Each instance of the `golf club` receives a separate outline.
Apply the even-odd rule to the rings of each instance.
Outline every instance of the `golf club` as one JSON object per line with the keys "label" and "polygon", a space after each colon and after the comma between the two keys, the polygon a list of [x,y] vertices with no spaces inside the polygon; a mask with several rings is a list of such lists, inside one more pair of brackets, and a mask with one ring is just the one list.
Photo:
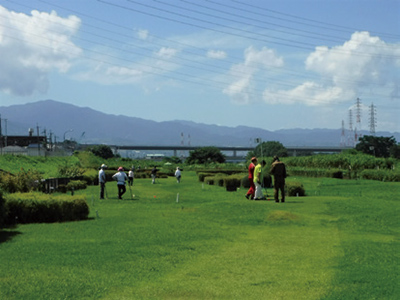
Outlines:
{"label": "golf club", "polygon": [[104,189],[107,201],[109,198],[108,197],[107,188],[106,190],[106,185],[104,185]]}
{"label": "golf club", "polygon": [[128,184],[130,192],[131,197],[132,201],[135,195],[132,194],[131,186]]}

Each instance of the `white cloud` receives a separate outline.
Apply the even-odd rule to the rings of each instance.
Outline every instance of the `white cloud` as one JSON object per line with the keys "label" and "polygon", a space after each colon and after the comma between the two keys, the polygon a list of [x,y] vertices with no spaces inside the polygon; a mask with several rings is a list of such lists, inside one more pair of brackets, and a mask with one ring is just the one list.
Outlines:
{"label": "white cloud", "polygon": [[233,83],[223,90],[223,92],[231,97],[233,101],[239,104],[247,104],[255,100],[252,91],[254,88],[253,78],[262,70],[260,69],[270,66],[278,67],[283,65],[283,59],[277,56],[274,50],[264,47],[260,50],[258,50],[253,47],[248,47],[244,52],[244,62],[233,66],[230,71],[230,76]]}
{"label": "white cloud", "polygon": [[266,103],[273,104],[290,104],[301,103],[305,104],[309,106],[316,106],[324,104],[328,104],[330,102],[341,102],[345,99],[351,98],[354,99],[355,94],[336,86],[327,87],[321,86],[317,83],[310,81],[308,81],[290,90],[280,90],[276,91],[268,89],[265,90],[263,94],[263,98]]}
{"label": "white cloud", "polygon": [[71,60],[75,58],[80,54],[81,50],[71,41],[71,37],[76,33],[80,25],[80,19],[74,16],[70,16],[66,18],[59,17],[56,12],[46,13],[42,13],[35,10],[29,15],[10,11],[0,6],[0,82],[0,89],[8,93],[20,96],[27,96],[32,94],[36,91],[45,93],[49,87],[48,79],[48,75],[51,71],[56,70],[60,72],[65,72],[71,67]]}
{"label": "white cloud", "polygon": [[168,59],[174,57],[178,52],[178,50],[176,49],[171,48],[167,47],[162,47],[156,54],[157,56],[162,58],[164,59]]}
{"label": "white cloud", "polygon": [[305,62],[305,69],[317,73],[321,80],[307,81],[292,89],[277,91],[266,89],[263,96],[265,102],[272,104],[280,103],[285,104],[303,103],[310,106],[332,104],[348,101],[354,102],[357,96],[366,92],[373,94],[375,90],[379,93],[386,93],[386,96],[396,95],[396,91],[398,72],[400,65],[400,45],[391,45],[384,42],[378,37],[373,37],[367,32],[355,32],[351,37],[351,39],[342,45],[330,48],[324,46],[316,47],[315,51],[308,56]]}
{"label": "white cloud", "polygon": [[224,51],[209,50],[207,53],[207,57],[209,58],[218,59],[225,59],[227,57],[227,53]]}
{"label": "white cloud", "polygon": [[137,33],[138,37],[143,40],[146,40],[147,39],[149,34],[148,30],[138,30]]}

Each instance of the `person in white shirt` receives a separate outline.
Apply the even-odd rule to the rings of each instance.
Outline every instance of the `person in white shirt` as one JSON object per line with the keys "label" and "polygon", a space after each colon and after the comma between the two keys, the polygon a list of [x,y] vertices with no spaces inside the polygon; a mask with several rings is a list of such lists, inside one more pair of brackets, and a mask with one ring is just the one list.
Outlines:
{"label": "person in white shirt", "polygon": [[119,167],[118,170],[118,172],[113,175],[112,178],[115,180],[117,180],[118,194],[118,198],[122,200],[122,196],[126,191],[125,181],[128,180],[128,177],[124,171],[123,167]]}
{"label": "person in white shirt", "polygon": [[179,167],[178,166],[175,172],[175,176],[177,180],[177,183],[180,183],[181,175],[181,171]]}
{"label": "person in white shirt", "polygon": [[104,199],[104,194],[106,181],[106,177],[105,172],[104,170],[108,168],[107,167],[105,164],[102,164],[100,168],[99,175],[100,194],[100,199]]}
{"label": "person in white shirt", "polygon": [[128,175],[128,183],[131,187],[133,185],[134,175],[134,167],[133,167],[129,170]]}

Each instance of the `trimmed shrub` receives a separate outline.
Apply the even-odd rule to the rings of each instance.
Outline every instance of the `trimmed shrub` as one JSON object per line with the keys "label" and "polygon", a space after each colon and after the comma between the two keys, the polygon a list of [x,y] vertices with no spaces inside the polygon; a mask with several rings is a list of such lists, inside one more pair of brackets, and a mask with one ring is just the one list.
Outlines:
{"label": "trimmed shrub", "polygon": [[400,182],[400,174],[399,172],[395,172],[391,170],[364,170],[359,173],[360,177],[360,178],[365,179],[383,181],[396,182]]}
{"label": "trimmed shrub", "polygon": [[0,189],[0,228],[4,225],[5,215],[6,217],[5,210],[5,199],[4,199],[2,191]]}
{"label": "trimmed shrub", "polygon": [[305,190],[303,186],[304,185],[299,182],[286,182],[285,191],[286,189],[286,195],[291,196],[305,196]]}
{"label": "trimmed shrub", "polygon": [[327,175],[328,175],[327,177],[335,178],[339,179],[343,179],[344,175],[343,177],[343,172],[339,170],[333,170],[331,171],[327,171]]}
{"label": "trimmed shrub", "polygon": [[75,191],[78,190],[85,189],[87,188],[87,184],[86,181],[78,180],[71,180],[66,186],[66,188],[68,191],[75,190]]}
{"label": "trimmed shrub", "polygon": [[227,191],[237,191],[237,187],[238,189],[241,185],[241,176],[239,175],[231,175],[223,179],[224,181],[224,185]]}
{"label": "trimmed shrub", "polygon": [[82,180],[86,181],[87,185],[98,185],[98,172],[97,170],[89,169],[84,172],[82,176]]}
{"label": "trimmed shrub", "polygon": [[[263,178],[263,185],[265,188],[269,188],[273,187],[273,183],[272,178],[270,175],[264,175]],[[249,176],[246,176],[241,178],[241,187],[246,188],[250,188],[250,181],[248,177]]]}
{"label": "trimmed shrub", "polygon": [[204,178],[208,176],[213,176],[213,174],[211,173],[200,172],[199,171],[198,176],[200,182],[204,182]]}
{"label": "trimmed shrub", "polygon": [[247,175],[241,178],[241,187],[246,188],[246,189],[250,188],[250,181],[248,177],[248,175]]}
{"label": "trimmed shrub", "polygon": [[60,196],[55,197],[51,195],[32,193],[15,193],[6,196],[5,207],[6,215],[5,224],[9,225],[17,223],[25,224],[26,223],[45,223],[84,220],[88,218],[89,213],[89,209],[84,196],[76,196],[72,197]]}
{"label": "trimmed shrub", "polygon": [[205,173],[214,174],[214,175],[218,173],[229,175],[235,175],[233,174],[243,173],[243,169],[223,169],[217,168],[219,169],[200,169],[196,171],[198,173],[196,174]]}
{"label": "trimmed shrub", "polygon": [[215,177],[213,176],[206,176],[205,178],[204,176],[203,182],[209,185],[214,185],[214,183]]}
{"label": "trimmed shrub", "polygon": [[3,191],[8,193],[25,192],[30,192],[39,188],[41,180],[41,175],[36,171],[30,171],[32,170],[26,171],[21,168],[21,171],[14,175],[10,173],[0,173],[0,187]]}

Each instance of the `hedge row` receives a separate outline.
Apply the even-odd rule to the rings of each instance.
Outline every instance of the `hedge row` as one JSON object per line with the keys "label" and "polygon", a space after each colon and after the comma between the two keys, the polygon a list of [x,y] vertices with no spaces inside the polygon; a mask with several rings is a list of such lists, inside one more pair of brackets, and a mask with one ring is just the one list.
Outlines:
{"label": "hedge row", "polygon": [[395,182],[400,182],[400,173],[396,171],[392,170],[384,169],[376,170],[378,169],[368,169],[361,171],[345,171],[337,169],[312,169],[304,168],[290,167],[288,171],[291,176],[319,177],[339,178],[340,179],[346,178],[351,179],[358,179],[356,178],[364,179]]}
{"label": "hedge row", "polygon": [[242,168],[240,169],[200,169],[196,170],[197,175],[198,174],[202,173],[206,173],[211,175],[216,174],[221,174],[232,175],[240,173],[243,173],[243,169]]}
{"label": "hedge row", "polygon": [[299,167],[301,168],[295,167],[292,167],[288,168],[288,172],[291,176],[295,176],[316,177],[322,177],[337,178],[342,179],[352,175],[348,172],[344,172],[343,170],[335,169],[314,169]]}
{"label": "hedge row", "polygon": [[[237,188],[242,187],[246,189],[250,187],[250,183],[247,175],[245,176],[242,174],[231,175],[229,176],[225,174],[218,173],[214,176],[206,176],[203,178],[204,173],[202,173],[202,177],[204,182],[211,185],[217,185],[223,187],[225,187],[227,191],[237,191]],[[305,190],[303,186],[300,182],[286,182],[285,190],[285,194],[289,196],[306,196]],[[271,176],[264,176],[264,187],[269,188],[273,188]]]}
{"label": "hedge row", "polygon": [[5,222],[5,215],[6,217],[5,210],[5,199],[4,199],[2,191],[0,189],[0,227],[1,229]]}
{"label": "hedge row", "polygon": [[[87,182],[88,185],[98,185],[98,171],[94,170],[87,170],[83,175],[83,180]],[[142,179],[151,178],[151,169],[143,169],[139,170],[136,170],[134,174],[134,178],[137,179]],[[106,180],[107,182],[111,182],[113,181],[112,176],[118,171],[114,170],[105,170]],[[159,171],[158,173],[157,171],[157,177],[160,178],[168,178],[168,176],[174,176],[174,172],[163,172]]]}
{"label": "hedge row", "polygon": [[72,221],[83,220],[87,219],[89,214],[89,208],[86,202],[85,196],[55,196],[37,193],[16,193],[6,195],[4,209],[5,213],[4,224],[9,225],[19,223],[23,224],[28,223],[46,223]]}
{"label": "hedge row", "polygon": [[388,170],[364,170],[359,173],[360,178],[363,179],[375,180],[391,182],[400,182],[400,173]]}
{"label": "hedge row", "polygon": [[[250,188],[250,182],[247,175],[248,174],[244,175],[243,173],[228,175],[224,173],[214,173],[216,174],[208,173],[198,173],[199,181],[206,183],[210,185],[217,185],[225,188],[229,191],[234,191],[241,187],[246,188]],[[272,187],[272,181],[271,176],[265,175],[263,178],[264,181],[263,184],[264,187]]]}

